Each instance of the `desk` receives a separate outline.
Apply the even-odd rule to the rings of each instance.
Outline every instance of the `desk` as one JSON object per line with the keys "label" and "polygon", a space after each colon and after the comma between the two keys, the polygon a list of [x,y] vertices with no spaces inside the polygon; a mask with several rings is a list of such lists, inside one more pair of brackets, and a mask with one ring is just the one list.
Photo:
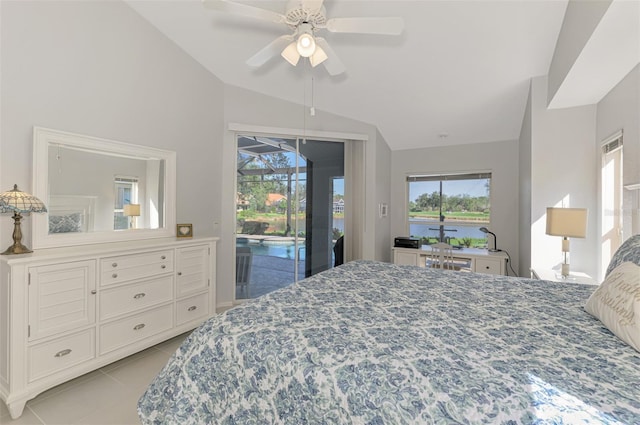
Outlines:
{"label": "desk", "polygon": [[[465,265],[462,270],[488,274],[495,274],[506,275],[506,268],[508,257],[506,253],[502,252],[490,252],[485,249],[469,248],[453,249],[454,261],[459,261]],[[420,249],[392,247],[394,264],[426,267],[426,261],[431,252],[431,248],[427,244]]]}
{"label": "desk", "polygon": [[542,280],[560,282],[577,283],[595,285],[600,284],[593,278],[585,273],[571,271],[568,278],[563,278],[560,271],[551,269],[531,268],[532,278]]}

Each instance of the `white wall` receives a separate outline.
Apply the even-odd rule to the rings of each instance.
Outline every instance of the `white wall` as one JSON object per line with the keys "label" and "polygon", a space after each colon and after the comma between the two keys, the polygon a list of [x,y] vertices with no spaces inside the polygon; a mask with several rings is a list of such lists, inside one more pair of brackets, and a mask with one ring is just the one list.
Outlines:
{"label": "white wall", "polygon": [[582,1],[570,0],[568,4],[548,74],[548,84],[549,102],[551,101],[562,85],[585,46],[593,34],[595,29],[611,4],[612,0],[598,0]]}
{"label": "white wall", "polygon": [[374,175],[375,179],[375,183],[374,187],[375,191],[374,208],[373,226],[376,230],[376,235],[375,254],[371,257],[382,261],[391,262],[391,252],[388,247],[392,243],[391,230],[391,220],[388,212],[386,217],[381,217],[379,210],[381,204],[386,204],[389,212],[390,197],[391,195],[390,183],[391,179],[391,157],[392,153],[379,132],[377,132],[376,141],[376,166]]}
{"label": "white wall", "polygon": [[547,77],[537,77],[532,80],[531,106],[531,267],[551,269],[562,262],[561,238],[546,235],[546,207],[569,207],[588,208],[589,212],[587,235],[585,239],[571,239],[571,270],[585,272],[592,276],[596,276],[597,253],[596,248],[596,150],[594,145],[596,109],[595,105],[563,109],[547,110]]}
{"label": "white wall", "polygon": [[531,157],[532,147],[531,84],[530,85],[519,141],[519,208],[519,268],[518,272],[520,276],[530,276],[531,260],[531,200],[532,180],[531,182],[532,168]]}
{"label": "white wall", "polygon": [[[223,128],[223,84],[182,51],[124,3],[91,1],[3,2],[1,6],[1,38],[0,187],[7,191],[15,183],[28,192],[32,189],[32,143],[33,125],[177,151],[177,218],[179,222],[193,223],[196,236],[213,235],[211,216],[219,214],[221,185],[221,157],[218,152]],[[13,224],[7,214],[0,216],[0,245],[10,245]],[[29,217],[22,221],[26,244],[30,244],[31,225]]]}
{"label": "white wall", "polygon": [[[640,65],[637,66],[604,98],[597,104],[597,126],[595,142],[595,148],[598,153],[597,161],[599,166],[601,160],[601,143],[610,136],[618,131],[623,129],[623,185],[640,183]],[[623,236],[625,240],[632,235],[640,233],[640,191],[632,191],[624,190],[623,195]],[[600,180],[600,165],[598,168],[597,179]],[[600,211],[600,199],[597,206]],[[601,275],[606,270],[599,270]],[[598,230],[601,224],[598,222]]]}
{"label": "white wall", "polygon": [[[391,236],[406,236],[407,198],[406,176],[410,174],[425,173],[443,174],[467,171],[492,171],[491,194],[491,230],[496,234],[499,248],[508,252],[512,258],[514,270],[518,271],[518,210],[519,206],[518,183],[518,141],[500,142],[395,151],[391,152]],[[387,250],[391,249],[392,241],[390,240]]]}

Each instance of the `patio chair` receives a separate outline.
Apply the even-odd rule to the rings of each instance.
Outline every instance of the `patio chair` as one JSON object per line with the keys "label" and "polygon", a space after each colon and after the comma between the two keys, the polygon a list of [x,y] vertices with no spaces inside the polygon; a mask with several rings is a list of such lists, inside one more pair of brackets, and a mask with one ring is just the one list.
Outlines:
{"label": "patio chair", "polygon": [[246,289],[246,296],[249,297],[249,285],[251,276],[252,260],[252,253],[250,247],[236,247],[236,285],[243,293]]}
{"label": "patio chair", "polygon": [[336,241],[336,242],[333,248],[334,254],[334,267],[336,267],[343,264],[344,260],[344,236],[340,236]]}

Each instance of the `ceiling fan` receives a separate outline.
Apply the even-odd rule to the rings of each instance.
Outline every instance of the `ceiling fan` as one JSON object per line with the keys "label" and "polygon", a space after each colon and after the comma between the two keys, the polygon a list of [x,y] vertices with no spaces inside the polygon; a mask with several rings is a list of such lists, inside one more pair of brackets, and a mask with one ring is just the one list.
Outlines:
{"label": "ceiling fan", "polygon": [[346,68],[325,39],[316,35],[317,31],[324,29],[334,33],[354,33],[365,34],[398,35],[402,33],[404,25],[402,18],[396,17],[371,17],[337,18],[327,19],[323,0],[291,0],[287,3],[286,12],[282,14],[273,11],[228,0],[203,0],[205,7],[216,10],[286,25],[293,33],[280,36],[247,60],[247,64],[253,67],[260,67],[278,53],[292,65],[296,66],[301,56],[308,58],[313,68],[322,63],[330,75],[334,76],[344,72]]}

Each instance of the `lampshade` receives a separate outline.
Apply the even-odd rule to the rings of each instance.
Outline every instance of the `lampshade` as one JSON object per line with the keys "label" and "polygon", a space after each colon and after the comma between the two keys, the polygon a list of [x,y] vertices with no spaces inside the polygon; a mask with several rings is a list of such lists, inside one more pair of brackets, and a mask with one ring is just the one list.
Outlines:
{"label": "lampshade", "polygon": [[326,53],[321,47],[317,46],[316,45],[316,50],[310,58],[310,62],[313,68],[325,61],[328,57]]}
{"label": "lampshade", "polygon": [[586,238],[588,210],[583,208],[557,208],[549,207],[547,210],[546,234],[556,236],[579,238]]}
{"label": "lampshade", "polygon": [[15,184],[14,189],[0,194],[0,212],[9,212],[26,213],[35,212],[37,213],[48,212],[43,202],[36,197],[27,193],[20,191]]}
{"label": "lampshade", "polygon": [[291,65],[296,66],[300,58],[300,55],[297,50],[297,44],[295,41],[291,43],[281,52],[281,56],[291,64]]}
{"label": "lampshade", "polygon": [[316,49],[316,43],[312,32],[312,28],[310,24],[303,23],[299,27],[299,35],[296,46],[298,52],[301,56],[305,57],[309,57],[315,53]]}
{"label": "lampshade", "polygon": [[125,204],[123,208],[123,212],[124,216],[140,216],[140,204]]}

